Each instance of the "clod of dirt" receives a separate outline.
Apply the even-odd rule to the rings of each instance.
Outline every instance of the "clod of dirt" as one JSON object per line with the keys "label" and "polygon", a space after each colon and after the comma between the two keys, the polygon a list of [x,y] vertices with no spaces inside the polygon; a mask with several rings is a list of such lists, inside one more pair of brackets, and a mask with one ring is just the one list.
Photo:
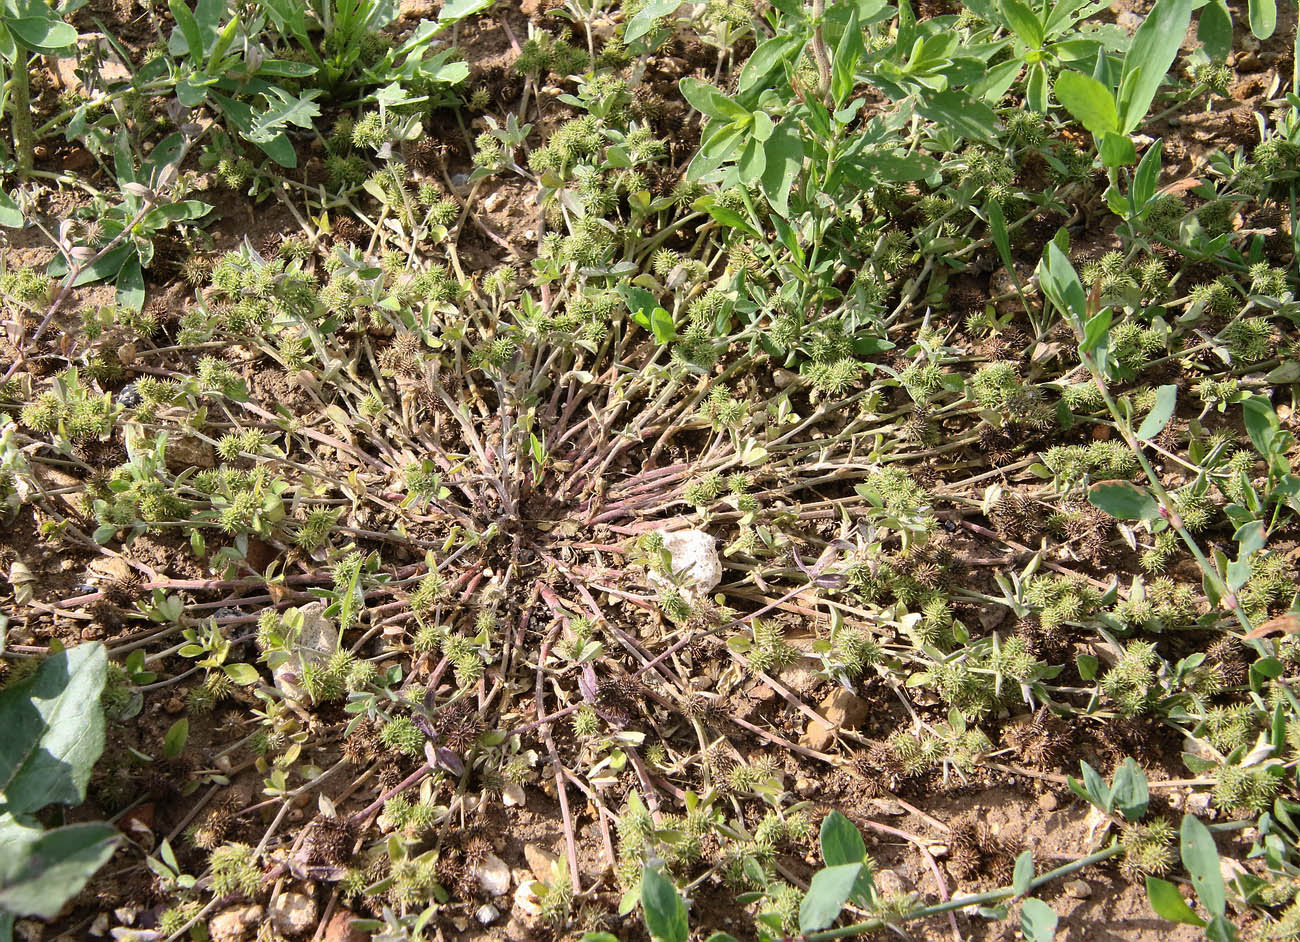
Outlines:
{"label": "clod of dirt", "polygon": [[270,917],[273,924],[278,931],[290,937],[300,936],[315,927],[317,919],[317,907],[314,898],[301,893],[290,892],[279,895],[271,904]]}
{"label": "clod of dirt", "polygon": [[479,884],[481,890],[486,894],[494,897],[503,895],[508,891],[511,879],[509,867],[501,858],[494,854],[488,854],[485,858],[474,866],[473,873]]}
{"label": "clod of dirt", "polygon": [[191,467],[210,469],[215,466],[215,451],[212,445],[194,436],[187,436],[178,438],[169,438],[166,447],[165,462],[168,469],[174,472],[181,472]]}
{"label": "clod of dirt", "polygon": [[1086,899],[1092,895],[1092,887],[1087,881],[1080,879],[1075,879],[1064,884],[1064,890],[1067,895],[1076,899]]}
{"label": "clod of dirt", "polygon": [[849,691],[837,686],[820,704],[820,712],[833,725],[850,729],[859,727],[866,719],[868,712],[868,703]]}
{"label": "clod of dirt", "polygon": [[364,942],[368,937],[364,931],[353,928],[352,922],[359,917],[351,911],[344,909],[339,909],[331,918],[326,928],[324,936],[324,942]]}
{"label": "clod of dirt", "polygon": [[263,908],[260,904],[252,906],[233,908],[218,914],[209,921],[208,929],[212,942],[240,942],[257,926],[262,922]]}
{"label": "clod of dirt", "polygon": [[[662,533],[663,545],[670,555],[672,572],[685,578],[686,584],[678,588],[683,595],[695,600],[704,597],[722,581],[722,564],[716,548],[716,539],[704,531],[693,529]],[[656,573],[650,572],[650,580],[664,586],[672,585],[670,580]]]}

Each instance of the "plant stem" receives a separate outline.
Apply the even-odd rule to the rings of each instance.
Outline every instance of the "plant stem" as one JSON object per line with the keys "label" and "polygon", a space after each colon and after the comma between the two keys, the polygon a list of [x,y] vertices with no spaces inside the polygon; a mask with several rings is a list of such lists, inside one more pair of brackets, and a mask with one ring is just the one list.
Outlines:
{"label": "plant stem", "polygon": [[19,49],[16,60],[13,65],[9,82],[14,145],[19,174],[25,177],[32,171],[34,163],[34,139],[31,115],[30,95],[27,69],[28,63],[28,56],[25,50]]}
{"label": "plant stem", "polygon": [[[976,895],[957,898],[938,904],[914,910],[892,919],[876,918],[848,926],[812,933],[801,937],[802,942],[821,942],[825,940],[844,938],[874,931],[887,926],[940,914],[957,909],[994,903],[1016,896],[1016,890],[1006,887]],[[1031,890],[1117,855],[1123,851],[1123,845],[1114,844],[1106,849],[1076,860],[1046,873],[1030,882]]]}

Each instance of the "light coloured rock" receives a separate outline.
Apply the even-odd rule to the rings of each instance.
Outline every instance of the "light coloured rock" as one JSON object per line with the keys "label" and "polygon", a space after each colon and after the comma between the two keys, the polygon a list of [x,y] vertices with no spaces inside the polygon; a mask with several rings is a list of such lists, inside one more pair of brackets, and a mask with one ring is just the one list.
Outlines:
{"label": "light coloured rock", "polygon": [[831,725],[855,730],[865,721],[868,711],[868,703],[843,687],[837,687],[820,703],[820,712]]}
{"label": "light coloured rock", "polygon": [[489,925],[496,920],[500,916],[500,912],[496,907],[491,904],[485,904],[475,911],[475,918],[480,924],[485,926]]}
{"label": "light coloured rock", "polygon": [[535,881],[522,881],[514,893],[514,908],[527,922],[538,918],[542,911],[540,892],[544,887]]}
{"label": "light coloured rock", "polygon": [[261,923],[264,911],[261,905],[232,908],[216,915],[209,921],[208,928],[212,942],[241,942]]}
{"label": "light coloured rock", "polygon": [[889,896],[909,894],[915,891],[914,885],[904,876],[894,869],[882,869],[874,874],[873,879],[878,892],[883,896]]}
{"label": "light coloured rock", "polygon": [[506,782],[502,787],[502,796],[504,805],[508,807],[523,807],[526,803],[526,794],[522,786],[516,782]]}
{"label": "light coloured rock", "polygon": [[1076,879],[1068,881],[1064,884],[1063,888],[1066,894],[1071,897],[1077,899],[1086,899],[1090,897],[1093,891],[1091,885],[1084,880],[1080,879]]}
{"label": "light coloured rock", "polygon": [[302,701],[308,697],[298,683],[303,666],[323,666],[338,649],[339,637],[337,628],[332,621],[324,617],[325,605],[322,601],[315,601],[301,607],[302,625],[294,644],[294,655],[273,670],[276,685],[290,701]]}
{"label": "light coloured rock", "polygon": [[[661,533],[663,544],[669,555],[672,572],[684,579],[685,584],[678,589],[691,601],[704,597],[721,582],[723,570],[714,537],[703,531],[693,529]],[[668,578],[652,571],[649,578],[657,584],[667,586],[673,584]]]}
{"label": "light coloured rock", "polygon": [[534,878],[542,882],[548,882],[553,878],[554,874],[553,866],[559,859],[557,855],[535,843],[527,843],[524,848],[524,855],[530,870]]}
{"label": "light coloured rock", "polygon": [[290,892],[279,895],[270,905],[270,918],[272,923],[278,931],[287,936],[297,937],[316,927],[317,919],[317,905],[312,897],[302,893]]}
{"label": "light coloured rock", "polygon": [[483,209],[490,213],[495,213],[501,210],[507,200],[508,195],[503,188],[494,192],[484,199],[483,204]]}
{"label": "light coloured rock", "polygon": [[474,867],[474,874],[482,891],[486,894],[494,897],[504,895],[509,889],[511,880],[509,868],[503,860],[495,854],[489,854]]}

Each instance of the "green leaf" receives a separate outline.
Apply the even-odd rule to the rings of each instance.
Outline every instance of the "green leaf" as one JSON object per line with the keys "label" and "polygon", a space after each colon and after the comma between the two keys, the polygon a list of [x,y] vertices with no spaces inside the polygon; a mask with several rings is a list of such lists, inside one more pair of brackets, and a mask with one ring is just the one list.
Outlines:
{"label": "green leaf", "polygon": [[1177,385],[1162,385],[1157,391],[1155,405],[1144,419],[1137,431],[1137,438],[1142,441],[1148,441],[1154,438],[1162,432],[1172,417],[1175,408],[1177,395]]}
{"label": "green leaf", "polygon": [[1191,878],[1198,900],[1214,916],[1223,916],[1226,911],[1226,890],[1220,867],[1218,851],[1209,829],[1193,815],[1184,815],[1181,827],[1181,858]]}
{"label": "green leaf", "polygon": [[804,933],[814,932],[827,927],[837,918],[857,883],[863,864],[859,862],[826,867],[815,874],[800,907],[799,922],[800,931]]}
{"label": "green leaf", "polygon": [[1200,927],[1207,925],[1188,905],[1176,885],[1160,878],[1148,875],[1146,879],[1147,896],[1152,909],[1160,917],[1168,921]]}
{"label": "green leaf", "polygon": [[842,106],[852,91],[856,83],[855,71],[858,62],[866,52],[856,8],[850,8],[849,18],[835,50],[832,65],[831,93],[837,107]]}
{"label": "green leaf", "polygon": [[168,758],[176,758],[183,752],[188,738],[189,722],[187,718],[182,717],[171,725],[164,739],[163,746],[164,756]]}
{"label": "green leaf", "polygon": [[11,228],[21,228],[24,224],[24,218],[21,211],[14,200],[4,191],[0,189],[0,226]]}
{"label": "green leaf", "polygon": [[698,111],[709,117],[725,121],[733,121],[750,116],[748,112],[730,99],[714,86],[691,77],[680,79],[679,88],[684,98]]}
{"label": "green leaf", "polygon": [[115,852],[119,835],[111,826],[100,822],[75,824],[53,829],[27,828],[7,816],[0,816],[0,910],[17,915],[53,919],[67,901],[80,892],[91,877]]}
{"label": "green leaf", "polygon": [[770,205],[781,217],[789,217],[789,198],[803,165],[804,155],[804,144],[798,133],[790,128],[790,122],[783,122],[774,128],[773,132],[764,145],[766,161],[759,183]]}
{"label": "green leaf", "polygon": [[674,885],[659,869],[647,867],[643,870],[641,899],[647,928],[652,938],[658,942],[687,942],[689,934],[686,910],[683,902]]}
{"label": "green leaf", "polygon": [[1059,919],[1058,914],[1046,903],[1034,898],[1024,900],[1021,909],[1021,929],[1027,942],[1049,942],[1053,939]]}
{"label": "green leaf", "polygon": [[449,23],[482,12],[492,6],[495,0],[447,0],[440,11],[438,19],[440,23]]}
{"label": "green leaf", "polygon": [[1033,49],[1042,48],[1044,37],[1043,25],[1029,8],[1016,0],[1003,0],[1002,11],[1007,23],[1020,39]]}
{"label": "green leaf", "polygon": [[1093,483],[1088,492],[1088,502],[1119,520],[1151,520],[1159,517],[1159,508],[1155,499],[1146,489],[1125,481],[1115,480]]}
{"label": "green leaf", "polygon": [[0,689],[0,773],[0,811],[16,815],[32,813],[50,803],[76,805],[84,801],[87,782],[104,745],[104,720],[100,700],[105,678],[107,660],[103,644],[94,642],[56,653],[45,660],[31,677]]}
{"label": "green leaf", "polygon": [[313,128],[313,119],[321,114],[320,107],[313,100],[322,93],[319,89],[309,89],[301,96],[295,96],[276,86],[271,86],[266,93],[268,107],[263,111],[255,114],[245,136],[254,143],[262,144],[271,143],[289,124],[306,129]]}
{"label": "green leaf", "polygon": [[1120,132],[1130,134],[1144,119],[1166,74],[1177,56],[1197,0],[1157,0],[1152,10],[1139,28],[1125,57],[1121,75]]}
{"label": "green leaf", "polygon": [[1110,790],[1109,803],[1114,809],[1119,811],[1126,820],[1134,822],[1142,818],[1146,813],[1149,802],[1149,792],[1145,774],[1132,757],[1125,759],[1117,770]]}
{"label": "green leaf", "polygon": [[1257,451],[1266,458],[1273,450],[1273,444],[1280,429],[1280,423],[1270,401],[1265,397],[1256,395],[1242,401],[1243,413],[1243,420],[1250,438]]}
{"label": "green leaf", "polygon": [[177,54],[187,53],[196,60],[203,55],[204,47],[199,26],[193,14],[185,0],[169,0],[169,9],[177,25],[178,30],[185,43],[185,49],[173,46],[173,51]]}
{"label": "green leaf", "polygon": [[4,5],[4,12],[0,19],[18,45],[30,51],[45,54],[55,54],[76,43],[79,34],[74,27],[64,22],[44,0],[15,0]]}
{"label": "green leaf", "polygon": [[1137,160],[1136,149],[1132,140],[1127,136],[1114,131],[1106,131],[1103,135],[1099,152],[1104,166],[1110,168],[1128,166]]}
{"label": "green leaf", "polygon": [[1248,9],[1249,24],[1252,33],[1258,40],[1265,40],[1271,37],[1276,29],[1277,13],[1275,0],[1249,0]]}
{"label": "green leaf", "polygon": [[990,106],[954,89],[936,93],[923,93],[918,103],[918,110],[927,117],[945,127],[947,131],[955,135],[992,144],[997,140],[997,115]]}
{"label": "green leaf", "polygon": [[145,297],[145,286],[139,256],[133,252],[123,262],[118,272],[115,282],[117,303],[129,310],[138,311],[142,309]]}
{"label": "green leaf", "polygon": [[260,675],[256,668],[245,663],[224,664],[223,670],[232,681],[241,686],[249,686],[256,683],[260,680]]}
{"label": "green leaf", "polygon": [[1232,43],[1232,25],[1231,14],[1224,0],[1210,0],[1201,10],[1198,20],[1197,38],[1204,45],[1206,54],[1215,60],[1224,60],[1231,51]]}
{"label": "green leaf", "polygon": [[674,12],[681,4],[681,0],[651,0],[638,11],[625,26],[623,38],[625,42],[632,42],[649,32],[654,27],[655,21]]}
{"label": "green leaf", "polygon": [[1014,272],[1014,262],[1011,253],[1009,233],[1002,208],[996,200],[990,200],[987,207],[989,222],[990,233],[1003,263],[1009,272]]}
{"label": "green leaf", "polygon": [[832,867],[852,863],[860,863],[867,859],[867,851],[864,839],[856,826],[842,813],[833,810],[823,820],[820,831],[820,846],[823,859],[827,866]]}
{"label": "green leaf", "polygon": [[1087,302],[1084,290],[1077,274],[1062,248],[1054,240],[1049,242],[1039,268],[1041,286],[1048,299],[1065,314],[1081,325],[1087,317]]}
{"label": "green leaf", "polygon": [[1016,860],[1013,874],[1012,887],[1016,896],[1023,896],[1029,891],[1035,870],[1032,849],[1026,849]]}
{"label": "green leaf", "polygon": [[1119,127],[1118,116],[1113,95],[1107,87],[1097,80],[1080,72],[1064,70],[1059,75],[1055,84],[1055,93],[1061,103],[1079,123],[1092,134],[1101,137],[1108,131],[1117,131]]}

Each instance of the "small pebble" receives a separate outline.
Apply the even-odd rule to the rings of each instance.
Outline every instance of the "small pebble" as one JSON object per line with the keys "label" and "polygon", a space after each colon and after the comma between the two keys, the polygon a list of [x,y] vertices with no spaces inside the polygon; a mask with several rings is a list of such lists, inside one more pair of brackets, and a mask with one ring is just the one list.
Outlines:
{"label": "small pebble", "polygon": [[180,712],[184,707],[184,701],[179,697],[172,697],[165,702],[164,709],[168,714],[175,714]]}
{"label": "small pebble", "polygon": [[1050,812],[1056,810],[1059,804],[1056,795],[1050,792],[1046,792],[1039,796],[1037,803],[1040,809],[1046,812]]}
{"label": "small pebble", "polygon": [[142,397],[137,388],[136,383],[128,383],[117,393],[117,403],[127,409],[134,408],[142,402]]}
{"label": "small pebble", "polygon": [[1076,899],[1086,899],[1090,897],[1092,893],[1092,888],[1089,883],[1081,879],[1075,879],[1064,884],[1064,889],[1067,895]]}

